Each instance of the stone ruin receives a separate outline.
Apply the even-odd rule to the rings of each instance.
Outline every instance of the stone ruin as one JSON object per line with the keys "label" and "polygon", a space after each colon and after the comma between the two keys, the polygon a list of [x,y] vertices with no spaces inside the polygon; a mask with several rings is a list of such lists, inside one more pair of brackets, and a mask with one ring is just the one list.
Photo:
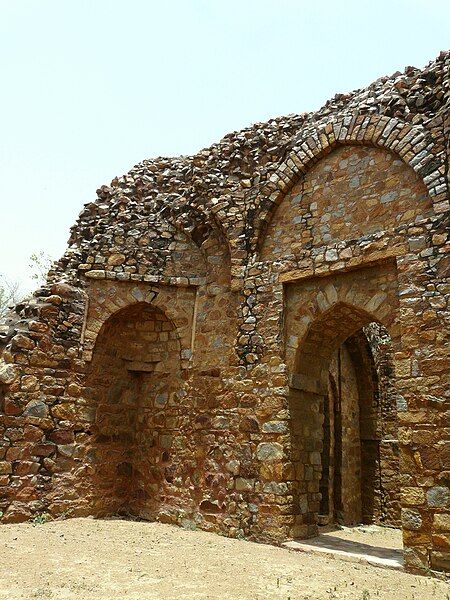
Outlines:
{"label": "stone ruin", "polygon": [[410,67],[351,94],[338,94],[317,112],[274,119],[225,136],[220,142],[192,156],[146,160],[98,191],[96,201],[86,204],[71,232],[67,252],[50,270],[46,284],[11,310],[0,331],[0,506],[3,523],[13,523],[44,515],[52,517],[128,515],[269,543],[315,536],[321,524],[375,523],[402,527],[406,568],[414,572],[450,571],[450,435],[448,374],[450,71],[450,52],[444,52],[423,70]]}

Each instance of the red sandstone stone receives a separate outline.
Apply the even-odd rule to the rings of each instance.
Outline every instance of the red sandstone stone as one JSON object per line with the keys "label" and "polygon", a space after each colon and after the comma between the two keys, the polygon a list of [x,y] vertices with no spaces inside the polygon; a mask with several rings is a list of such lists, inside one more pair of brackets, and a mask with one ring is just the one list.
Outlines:
{"label": "red sandstone stone", "polygon": [[6,398],[4,402],[4,411],[6,415],[10,415],[13,416],[18,415],[22,413],[23,409],[20,404],[20,402],[15,399],[10,398]]}
{"label": "red sandstone stone", "polygon": [[50,433],[48,437],[50,441],[54,442],[56,444],[71,444],[74,440],[74,431],[67,429],[58,429]]}
{"label": "red sandstone stone", "polygon": [[31,453],[35,456],[40,456],[45,457],[49,456],[56,451],[56,446],[52,443],[43,443],[41,444],[36,444],[33,448]]}

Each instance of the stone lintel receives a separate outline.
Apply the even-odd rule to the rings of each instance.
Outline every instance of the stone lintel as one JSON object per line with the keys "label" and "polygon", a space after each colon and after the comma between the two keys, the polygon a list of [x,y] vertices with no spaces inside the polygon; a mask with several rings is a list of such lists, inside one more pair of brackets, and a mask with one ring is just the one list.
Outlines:
{"label": "stone lintel", "polygon": [[[395,246],[382,251],[375,252],[368,255],[355,257],[348,260],[342,268],[332,270],[332,273],[350,271],[354,269],[368,267],[391,260],[404,255],[407,251],[406,244],[403,246]],[[308,268],[296,269],[284,272],[279,274],[278,279],[278,283],[287,283],[304,279],[322,276],[328,276],[331,272],[328,265],[319,264],[316,268],[312,266]]]}
{"label": "stone lintel", "polygon": [[326,386],[323,385],[321,381],[313,377],[303,374],[293,373],[290,378],[290,387],[298,390],[323,396],[327,394]]}

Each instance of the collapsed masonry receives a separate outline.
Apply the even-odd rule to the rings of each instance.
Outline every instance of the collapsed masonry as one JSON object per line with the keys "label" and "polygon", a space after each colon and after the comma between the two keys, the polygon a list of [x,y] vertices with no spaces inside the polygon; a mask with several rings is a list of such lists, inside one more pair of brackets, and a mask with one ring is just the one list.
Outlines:
{"label": "collapsed masonry", "polygon": [[335,97],[318,112],[275,119],[226,136],[221,142],[192,156],[146,160],[99,190],[97,200],[86,205],[71,232],[68,249],[34,297],[16,306],[2,327],[0,374],[0,505],[5,523],[26,520],[41,512],[53,516],[128,514],[270,543],[316,535],[319,524],[371,522],[403,526],[406,568],[419,572],[450,570],[450,463],[448,373],[448,272],[450,53],[443,53],[427,67],[380,79],[366,89]]}

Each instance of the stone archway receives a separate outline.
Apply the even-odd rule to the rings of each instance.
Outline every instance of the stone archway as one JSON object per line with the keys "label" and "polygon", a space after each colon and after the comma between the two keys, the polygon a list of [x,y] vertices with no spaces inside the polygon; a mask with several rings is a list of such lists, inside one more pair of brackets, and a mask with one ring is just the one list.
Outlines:
{"label": "stone archway", "polygon": [[433,202],[436,212],[444,212],[449,209],[445,191],[445,178],[440,171],[435,156],[434,143],[429,138],[425,129],[419,125],[411,125],[396,118],[376,115],[354,115],[329,121],[308,131],[303,132],[293,148],[266,185],[262,194],[264,198],[255,224],[252,245],[258,255],[274,212],[287,194],[311,167],[337,148],[344,146],[362,146],[382,148],[386,151],[395,153],[403,162],[416,172],[420,179],[426,183],[428,193]]}
{"label": "stone archway", "polygon": [[[346,362],[348,384],[346,392],[354,414],[339,426],[347,429],[346,448],[341,448],[341,457],[347,456],[346,463],[341,468],[341,474],[355,472],[342,483],[350,490],[352,486],[359,489],[361,481],[361,455],[355,458],[355,452],[361,453],[362,427],[375,430],[376,422],[369,409],[377,391],[377,382],[365,348],[355,347],[355,339],[361,335],[362,329],[371,323],[381,323],[389,330],[394,348],[398,348],[399,336],[397,314],[397,276],[394,264],[386,263],[346,273],[339,273],[325,277],[310,278],[286,284],[285,316],[285,359],[289,374],[289,410],[291,427],[289,453],[293,498],[293,537],[304,538],[317,535],[324,481],[321,482],[324,434],[325,401],[329,402],[331,393],[330,372],[334,379],[335,397],[340,386],[336,363],[339,351]],[[347,523],[363,520],[362,497],[360,492],[352,497],[351,492],[345,500],[354,506],[344,517]],[[363,433],[370,439],[373,431]],[[329,470],[329,476],[333,475],[330,465],[325,465]],[[376,471],[376,465],[372,465],[372,472]],[[395,405],[395,393],[391,397]],[[330,512],[335,508],[328,505]]]}
{"label": "stone archway", "polygon": [[[372,315],[356,307],[342,303],[337,303],[322,314],[310,325],[306,336],[299,348],[291,377],[289,403],[291,418],[291,458],[295,475],[293,489],[297,504],[294,508],[295,518],[294,536],[299,537],[309,537],[317,535],[318,514],[321,508],[321,496],[324,492],[322,477],[322,461],[323,455],[325,403],[330,401],[329,389],[330,371],[335,376],[337,355],[337,371],[341,370],[341,354],[344,341],[374,320]],[[344,484],[346,491],[351,492],[358,475],[350,472],[360,470],[360,457],[354,456],[354,445],[356,434],[353,430],[355,425],[353,412],[358,403],[358,396],[354,396],[356,382],[348,384],[347,392],[353,406],[347,406],[347,422],[340,422],[339,426],[348,428],[350,433],[345,441],[349,448],[340,448],[340,456],[344,456],[353,463],[344,471],[342,466],[334,465],[334,489],[338,486],[337,475],[347,474],[348,481],[340,483],[340,495],[343,500]],[[346,498],[346,503],[352,502],[352,507],[346,506],[348,512],[340,518],[346,522],[354,521],[361,517],[361,496],[353,498]],[[355,379],[354,370],[348,357],[348,351],[346,351],[348,379]],[[341,400],[341,390],[336,389],[332,401]],[[344,436],[333,436],[335,443],[344,444]],[[334,415],[341,420],[342,408],[334,410]],[[334,506],[333,510],[342,510],[342,507]]]}
{"label": "stone archway", "polygon": [[90,452],[92,468],[91,493],[94,514],[98,516],[122,513],[151,519],[156,517],[172,495],[173,441],[179,426],[177,395],[182,391],[183,385],[180,357],[180,341],[174,324],[160,308],[145,302],[140,302],[122,309],[110,316],[99,331],[87,377],[89,400],[95,413]]}
{"label": "stone archway", "polygon": [[318,520],[319,525],[337,524],[350,526],[362,523],[368,524],[372,523],[399,526],[400,516],[398,422],[393,371],[392,343],[387,329],[377,323],[372,323],[351,336],[337,349],[330,361],[328,392],[324,399],[320,489],[321,497]]}

